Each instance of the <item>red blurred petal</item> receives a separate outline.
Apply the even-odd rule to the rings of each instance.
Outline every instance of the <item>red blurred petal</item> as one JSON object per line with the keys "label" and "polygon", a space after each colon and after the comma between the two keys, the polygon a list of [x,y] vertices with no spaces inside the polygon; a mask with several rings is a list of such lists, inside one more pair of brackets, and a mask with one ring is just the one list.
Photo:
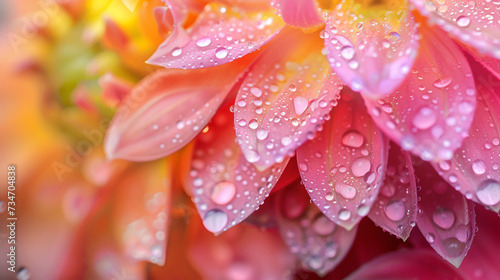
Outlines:
{"label": "red blurred petal", "polygon": [[272,3],[274,7],[278,10],[278,13],[288,25],[305,28],[312,27],[322,24],[323,20],[321,16],[321,11],[317,5],[316,0],[274,0]]}
{"label": "red blurred petal", "polygon": [[324,214],[339,225],[349,229],[353,228],[362,218],[367,215],[377,195],[384,176],[387,162],[388,144],[366,111],[359,96],[344,89],[338,105],[331,111],[331,120],[325,123],[323,130],[319,132],[314,139],[306,143],[297,150],[297,160],[302,179],[313,201]]}
{"label": "red blurred petal", "polygon": [[424,159],[436,161],[451,158],[455,150],[459,148],[470,127],[476,103],[475,98],[475,85],[468,62],[460,50],[451,39],[447,38],[444,33],[438,30],[433,31],[423,27],[424,35],[421,41],[421,48],[413,69],[404,84],[394,93],[377,101],[365,98],[366,105],[375,122],[389,137],[404,149],[410,151]]}

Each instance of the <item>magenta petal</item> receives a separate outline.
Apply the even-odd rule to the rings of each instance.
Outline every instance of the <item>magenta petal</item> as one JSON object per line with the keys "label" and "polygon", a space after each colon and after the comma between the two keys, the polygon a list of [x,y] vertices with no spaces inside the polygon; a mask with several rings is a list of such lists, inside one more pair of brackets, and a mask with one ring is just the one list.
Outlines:
{"label": "magenta petal", "polygon": [[253,163],[260,169],[265,169],[277,162],[281,162],[284,157],[293,155],[294,151],[316,132],[324,121],[337,98],[341,87],[338,78],[332,74],[326,60],[320,51],[322,45],[320,40],[313,36],[304,34],[300,31],[291,31],[276,38],[273,45],[264,53],[260,56],[244,81],[236,99],[235,108],[235,128],[240,146],[248,161]]}
{"label": "magenta petal", "polygon": [[477,107],[472,125],[467,138],[463,142],[461,148],[457,150],[451,160],[434,163],[435,168],[443,178],[468,198],[480,203],[496,212],[500,211],[500,94],[500,80],[494,78],[491,80],[481,79],[489,75],[488,71],[477,65],[473,64],[476,78],[477,94]]}
{"label": "magenta petal", "polygon": [[204,128],[221,104],[248,64],[238,63],[239,64],[225,65],[211,69],[159,71],[148,76],[137,85],[124,100],[114,117],[106,136],[104,145],[108,158],[118,158],[137,161],[147,161],[164,157],[180,149],[190,141]]}
{"label": "magenta petal", "polygon": [[262,172],[258,170],[250,163],[246,161],[236,142],[233,128],[232,115],[226,107],[217,113],[205,132],[197,137],[193,153],[187,186],[194,195],[193,200],[203,221],[204,226],[213,233],[218,234],[241,222],[256,210],[264,201],[280,177],[288,162],[288,157],[281,162]]}
{"label": "magenta petal", "polygon": [[431,30],[422,28],[425,34],[421,42],[421,48],[413,69],[402,86],[395,93],[376,101],[365,97],[365,103],[376,124],[394,141],[404,149],[410,151],[425,160],[437,161],[451,158],[455,150],[459,148],[470,127],[476,104],[475,95],[475,85],[468,62],[459,48],[441,30]]}
{"label": "magenta petal", "polygon": [[210,67],[226,63],[248,54],[258,49],[274,36],[284,25],[280,18],[270,11],[252,13],[216,4],[205,6],[204,11],[199,15],[195,23],[186,30],[176,25],[171,36],[166,39],[147,62],[148,63],[169,68],[175,68],[192,69]]}
{"label": "magenta petal", "polygon": [[359,10],[359,5],[354,5],[352,1],[342,1],[333,12],[326,26],[324,37],[326,47],[328,51],[327,56],[331,66],[341,78],[343,82],[354,90],[371,97],[380,97],[392,93],[404,80],[411,69],[417,53],[418,39],[416,24],[412,14],[403,9],[398,13],[386,13],[383,19],[364,17],[364,10]]}
{"label": "magenta petal", "polygon": [[494,58],[480,53],[476,50],[471,48],[463,47],[465,51],[474,57],[474,59],[487,69],[488,69],[490,73],[486,72],[487,71],[482,71],[475,76],[476,80],[480,80],[484,83],[494,85],[499,85],[500,75],[500,59],[496,59]]}
{"label": "magenta petal", "polygon": [[389,152],[389,158],[384,180],[376,200],[373,205],[369,215],[370,219],[377,225],[404,240],[408,238],[412,229],[415,225],[417,218],[417,195],[416,182],[412,162],[409,153],[403,150],[398,146],[391,142],[391,148]]}
{"label": "magenta petal", "polygon": [[297,161],[303,182],[312,200],[325,215],[339,225],[349,230],[353,228],[362,218],[368,214],[382,183],[387,163],[388,143],[367,113],[360,96],[344,89],[338,105],[330,112],[331,119],[325,123],[322,131],[318,132],[315,138],[307,142],[297,150]]}
{"label": "magenta petal", "polygon": [[335,268],[344,258],[349,251],[354,241],[357,231],[357,227],[350,231],[338,226],[319,211],[317,207],[309,202],[309,198],[306,192],[300,184],[296,183],[278,193],[276,209],[278,218],[278,223],[282,237],[295,255],[303,262],[304,266],[323,276]]}
{"label": "magenta petal", "polygon": [[417,225],[429,244],[444,258],[456,267],[459,267],[467,253],[472,243],[476,229],[475,220],[474,205],[472,201],[466,199],[462,194],[455,190],[441,178],[437,174],[429,163],[421,162],[416,168],[418,178],[422,188],[419,194],[421,199],[419,202],[419,213]]}
{"label": "magenta petal", "polygon": [[323,23],[323,20],[320,15],[321,11],[317,5],[316,0],[274,0],[272,5],[276,8],[283,19],[288,25],[305,28],[316,26]]}
{"label": "magenta petal", "polygon": [[461,41],[477,49],[481,52],[500,59],[500,32],[497,31],[500,29],[500,6],[497,1],[485,0],[476,0],[472,1],[466,0],[409,0],[417,8],[420,13],[428,18],[430,23],[435,23],[447,32]]}
{"label": "magenta petal", "polygon": [[400,280],[404,279],[437,280],[441,280],[445,279],[452,280],[466,280],[455,268],[444,261],[434,253],[427,250],[401,250],[395,252],[383,255],[375,259],[364,265],[348,277],[345,280]]}

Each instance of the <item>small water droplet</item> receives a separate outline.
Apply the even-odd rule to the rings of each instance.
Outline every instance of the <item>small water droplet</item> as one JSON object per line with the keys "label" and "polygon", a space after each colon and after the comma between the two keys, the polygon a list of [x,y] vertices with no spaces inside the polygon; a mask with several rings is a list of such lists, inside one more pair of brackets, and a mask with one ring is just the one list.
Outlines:
{"label": "small water droplet", "polygon": [[466,27],[470,25],[471,21],[469,17],[465,16],[459,16],[456,21],[457,25],[461,27]]}
{"label": "small water droplet", "polygon": [[477,159],[479,160],[475,160],[472,164],[472,170],[473,170],[475,174],[480,175],[484,174],[486,171],[486,166],[483,160]]}
{"label": "small water droplet", "polygon": [[262,95],[262,90],[260,88],[256,87],[252,87],[250,90],[251,93],[256,97],[261,97]]}
{"label": "small water droplet", "polygon": [[265,140],[268,136],[268,131],[264,129],[258,129],[256,133],[257,139],[261,140]]}
{"label": "small water droplet", "polygon": [[231,201],[234,197],[236,192],[236,188],[234,184],[231,182],[227,181],[223,181],[214,185],[212,189],[211,196],[212,201],[218,204],[225,204]]}
{"label": "small water droplet", "polygon": [[207,37],[202,37],[204,38],[200,38],[196,43],[197,46],[200,47],[205,47],[209,45],[210,45],[211,41],[211,39]]}
{"label": "small water droplet", "polygon": [[437,120],[437,116],[435,112],[430,108],[425,106],[421,108],[420,109],[413,119],[412,124],[417,128],[423,130],[423,129],[427,129],[431,127],[435,124]]}
{"label": "small water droplet", "polygon": [[182,49],[177,47],[178,48],[174,48],[171,53],[173,57],[176,57],[181,55],[182,53]]}
{"label": "small water droplet", "polygon": [[306,110],[309,104],[308,99],[304,97],[300,96],[298,96],[294,98],[294,109],[296,114],[299,115],[303,114]]}
{"label": "small water droplet", "polygon": [[442,78],[438,79],[433,83],[435,87],[440,88],[444,88],[451,84],[452,80],[452,78],[450,77],[444,77],[446,78]]}
{"label": "small water droplet", "polygon": [[354,57],[355,53],[355,49],[351,46],[345,46],[341,49],[340,53],[342,57],[346,60],[350,60]]}
{"label": "small water droplet", "polygon": [[357,193],[356,188],[353,187],[353,186],[346,184],[342,182],[338,182],[335,186],[335,191],[343,196],[344,198],[349,199],[353,199],[356,195]]}
{"label": "small water droplet", "polygon": [[224,47],[220,47],[218,48],[217,48],[215,52],[215,56],[220,59],[226,58],[228,54],[228,50]]}
{"label": "small water droplet", "polygon": [[369,172],[371,168],[371,164],[369,160],[365,158],[358,158],[352,161],[351,168],[352,174],[357,177],[362,177],[367,173]]}
{"label": "small water droplet", "polygon": [[426,237],[425,235],[427,241],[429,241],[427,242],[431,244],[433,243],[435,239],[435,235],[432,233],[428,233],[427,235],[426,233]]}

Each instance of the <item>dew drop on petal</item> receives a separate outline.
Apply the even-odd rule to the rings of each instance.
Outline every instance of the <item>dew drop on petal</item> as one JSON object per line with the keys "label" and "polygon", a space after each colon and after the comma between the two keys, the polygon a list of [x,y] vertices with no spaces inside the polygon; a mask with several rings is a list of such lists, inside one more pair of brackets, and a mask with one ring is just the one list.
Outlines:
{"label": "dew drop on petal", "polygon": [[216,233],[216,232],[220,232],[226,226],[228,221],[228,217],[227,214],[220,210],[216,209],[211,209],[213,210],[208,211],[203,219],[203,223],[206,228],[210,231]]}
{"label": "dew drop on petal", "polygon": [[253,95],[256,97],[261,97],[262,95],[262,90],[260,88],[256,87],[252,87],[250,90],[250,91],[252,94]]}
{"label": "dew drop on petal", "polygon": [[362,146],[364,142],[364,137],[358,131],[354,130],[350,130],[350,131],[345,132],[343,136],[342,137],[342,144],[346,146],[354,148],[358,148]]}
{"label": "dew drop on petal", "polygon": [[438,226],[443,229],[450,229],[453,225],[455,221],[455,216],[453,212],[447,209],[441,208],[439,206],[433,214],[433,222]]}
{"label": "dew drop on petal", "polygon": [[211,39],[207,37],[202,37],[204,38],[200,38],[196,43],[197,46],[201,47],[205,47],[209,45],[210,45],[211,41]]}
{"label": "dew drop on petal", "polygon": [[456,21],[457,25],[461,27],[466,27],[470,25],[471,21],[469,17],[465,16],[461,15],[463,16],[459,16]]}
{"label": "dew drop on petal", "polygon": [[365,158],[358,158],[352,161],[351,168],[352,174],[357,177],[362,177],[367,173],[369,172],[371,168],[371,164],[369,160]]}
{"label": "dew drop on petal", "polygon": [[420,109],[413,119],[412,124],[417,128],[423,130],[423,129],[427,129],[431,127],[435,124],[437,120],[437,116],[435,112],[430,108],[425,106],[421,108]]}
{"label": "dew drop on petal", "polygon": [[338,217],[339,219],[343,221],[346,221],[350,219],[351,217],[351,212],[348,210],[344,209],[340,211],[339,210]]}
{"label": "dew drop on petal", "polygon": [[340,182],[335,185],[335,191],[343,196],[344,198],[349,199],[353,199],[356,195],[357,193],[356,188],[353,187],[353,186]]}
{"label": "dew drop on petal", "polygon": [[173,57],[176,57],[181,55],[182,53],[182,49],[180,48],[175,48],[171,51],[173,52],[171,53]]}
{"label": "dew drop on petal", "polygon": [[393,221],[400,221],[404,216],[406,211],[403,202],[399,201],[395,201],[387,204],[384,209],[384,212],[389,219]]}
{"label": "dew drop on petal", "polygon": [[228,50],[224,47],[220,47],[218,48],[217,48],[215,52],[215,56],[220,59],[226,58],[228,54]]}
{"label": "dew drop on petal", "polygon": [[354,57],[355,53],[355,49],[351,46],[345,46],[341,49],[340,53],[342,57],[346,60],[350,60]]}
{"label": "dew drop on petal", "polygon": [[303,114],[306,110],[309,104],[308,103],[308,99],[304,97],[300,96],[298,96],[294,98],[294,109],[296,114],[299,115]]}
{"label": "dew drop on petal", "polygon": [[486,167],[484,161],[480,160],[475,160],[472,164],[472,169],[475,174],[480,175],[485,173],[486,169]]}
{"label": "dew drop on petal", "polygon": [[265,140],[268,136],[268,131],[264,129],[258,129],[256,133],[257,139],[261,140]]}
{"label": "dew drop on petal", "polygon": [[491,179],[488,179],[479,184],[479,185],[476,191],[478,199],[484,204],[489,206],[497,204],[500,200],[500,183],[495,180]]}
{"label": "dew drop on petal", "polygon": [[444,77],[446,78],[442,78],[438,79],[433,83],[436,88],[444,88],[451,84],[452,80],[452,78],[450,77]]}
{"label": "dew drop on petal", "polygon": [[211,197],[212,201],[218,204],[225,204],[229,202],[234,198],[236,191],[235,185],[231,182],[227,181],[223,181],[218,183],[213,186],[212,191]]}

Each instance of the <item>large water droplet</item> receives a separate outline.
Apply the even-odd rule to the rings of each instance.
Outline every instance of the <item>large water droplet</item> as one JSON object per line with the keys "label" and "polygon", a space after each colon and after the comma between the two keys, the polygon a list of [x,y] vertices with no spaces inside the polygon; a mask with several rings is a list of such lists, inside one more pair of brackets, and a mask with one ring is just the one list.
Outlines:
{"label": "large water droplet", "polygon": [[452,78],[450,77],[444,77],[446,78],[442,78],[438,79],[433,83],[435,87],[440,88],[444,88],[451,84],[452,80]]}
{"label": "large water droplet", "polygon": [[303,114],[306,110],[308,106],[309,103],[307,98],[300,96],[298,96],[294,98],[294,109],[296,114],[299,115]]}
{"label": "large water droplet", "polygon": [[211,39],[207,37],[202,37],[204,38],[200,38],[196,43],[197,46],[201,47],[205,47],[209,45],[210,45],[211,41]]}
{"label": "large water droplet", "polygon": [[470,25],[471,21],[469,17],[465,16],[459,16],[456,21],[457,25],[461,27],[466,27]]}
{"label": "large water droplet", "polygon": [[180,48],[175,48],[171,51],[173,52],[171,53],[173,57],[176,57],[181,55],[182,53],[182,49]]}
{"label": "large water droplet", "polygon": [[345,132],[343,136],[342,137],[342,144],[346,146],[354,148],[358,148],[362,146],[364,142],[364,137],[358,131],[354,130],[350,130],[346,132]]}
{"label": "large water droplet", "polygon": [[420,109],[413,119],[413,124],[416,128],[421,129],[427,129],[431,127],[436,123],[437,117],[435,111],[430,108],[425,106],[421,108]]}
{"label": "large water droplet", "polygon": [[227,214],[220,210],[216,209],[211,209],[213,210],[208,211],[203,219],[203,223],[205,227],[208,230],[212,232],[217,233],[221,231],[226,226],[228,221],[228,217]]}
{"label": "large water droplet", "polygon": [[369,172],[371,168],[371,164],[369,160],[365,158],[358,158],[352,161],[351,168],[352,174],[357,177],[362,177],[367,173]]}
{"label": "large water droplet", "polygon": [[335,191],[343,196],[344,198],[349,199],[353,199],[356,195],[357,193],[356,188],[353,187],[353,186],[346,184],[342,182],[340,182],[335,185]]}
{"label": "large water droplet", "polygon": [[473,170],[475,174],[479,175],[484,174],[486,170],[486,166],[484,162],[485,161],[479,160],[475,160],[472,164],[472,170]]}
{"label": "large water droplet", "polygon": [[225,181],[223,181],[218,183],[213,186],[212,191],[211,197],[212,201],[218,204],[225,204],[229,202],[234,198],[236,191],[235,185],[231,182]]}
{"label": "large water droplet", "polygon": [[343,221],[345,221],[349,220],[351,216],[351,212],[349,210],[344,209],[340,211],[339,210],[338,217],[339,219]]}
{"label": "large water droplet", "polygon": [[227,49],[223,47],[220,47],[216,49],[215,56],[220,59],[226,58],[228,54],[228,50]]}
{"label": "large water droplet", "polygon": [[442,241],[442,244],[446,251],[448,256],[452,258],[455,258],[461,256],[464,251],[465,247],[465,243],[461,242],[456,238],[455,237],[451,237],[446,239]]}
{"label": "large water droplet", "polygon": [[268,136],[268,131],[264,129],[258,129],[256,133],[257,139],[261,140],[265,140]]}
{"label": "large water droplet", "polygon": [[252,87],[250,90],[251,93],[256,97],[261,97],[262,95],[262,90],[260,88],[256,87]]}
{"label": "large water droplet", "polygon": [[351,46],[345,46],[341,49],[340,53],[343,58],[347,60],[351,60],[354,57],[355,53],[355,49]]}
{"label": "large water droplet", "polygon": [[447,209],[440,207],[439,206],[433,214],[433,222],[438,226],[443,229],[450,229],[453,225],[455,220],[455,216],[453,212]]}
{"label": "large water droplet", "polygon": [[256,151],[252,150],[245,150],[244,153],[244,155],[247,161],[251,163],[257,162],[260,158],[260,156]]}
{"label": "large water droplet", "polygon": [[330,234],[334,231],[336,226],[335,223],[322,214],[319,214],[317,218],[315,220],[312,225],[313,230],[318,234],[321,235],[326,235]]}
{"label": "large water droplet", "polygon": [[491,206],[497,204],[500,200],[500,183],[495,180],[491,179],[488,179],[479,184],[479,185],[476,191],[477,193],[478,198],[483,204]]}
{"label": "large water droplet", "polygon": [[405,212],[405,208],[404,204],[400,201],[396,201],[387,204],[384,209],[384,212],[389,219],[393,221],[399,221],[404,218]]}

